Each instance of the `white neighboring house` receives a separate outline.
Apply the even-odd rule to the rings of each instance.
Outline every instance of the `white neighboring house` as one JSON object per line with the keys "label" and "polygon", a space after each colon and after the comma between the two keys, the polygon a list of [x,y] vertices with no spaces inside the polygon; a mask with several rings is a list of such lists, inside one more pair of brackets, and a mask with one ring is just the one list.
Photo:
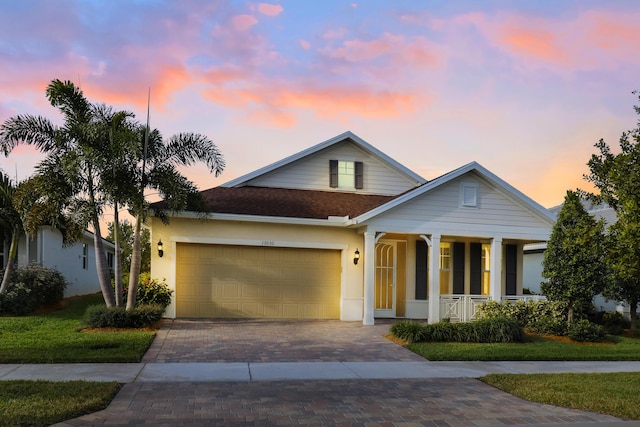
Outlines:
{"label": "white neighboring house", "polygon": [[[61,232],[49,226],[42,226],[34,238],[21,237],[18,246],[18,266],[22,267],[34,262],[48,268],[53,268],[61,272],[69,284],[64,293],[65,297],[95,293],[100,291],[95,259],[94,234],[86,230],[80,240],[68,246],[64,246]],[[107,253],[108,267],[113,268],[115,248],[114,244],[103,238],[103,243]],[[5,238],[5,244],[1,246],[0,258],[2,266],[6,265],[9,248],[9,241]]]}
{"label": "white neighboring house", "polygon": [[[541,294],[541,283],[545,280],[542,275],[543,268],[544,252],[546,248],[546,243],[537,243],[524,246],[523,265],[523,287],[529,289],[533,294]],[[595,217],[596,220],[604,219],[606,228],[616,222],[617,218],[614,210],[607,205],[595,205],[583,200],[583,204],[588,213]],[[616,310],[628,317],[630,308],[617,302],[605,299],[602,295],[597,295],[594,299],[595,310],[608,312]],[[553,216],[557,217],[563,205],[559,205],[548,209]]]}

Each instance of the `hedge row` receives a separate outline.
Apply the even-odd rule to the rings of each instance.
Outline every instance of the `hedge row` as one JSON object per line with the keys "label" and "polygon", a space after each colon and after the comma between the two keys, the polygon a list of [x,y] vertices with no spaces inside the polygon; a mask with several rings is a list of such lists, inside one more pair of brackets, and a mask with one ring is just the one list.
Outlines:
{"label": "hedge row", "polygon": [[522,342],[526,338],[522,328],[518,322],[505,316],[497,316],[495,317],[463,323],[451,323],[447,321],[431,324],[420,323],[412,320],[404,320],[393,324],[390,328],[390,332],[395,336],[411,343],[426,341],[455,342],[491,343],[500,342]]}

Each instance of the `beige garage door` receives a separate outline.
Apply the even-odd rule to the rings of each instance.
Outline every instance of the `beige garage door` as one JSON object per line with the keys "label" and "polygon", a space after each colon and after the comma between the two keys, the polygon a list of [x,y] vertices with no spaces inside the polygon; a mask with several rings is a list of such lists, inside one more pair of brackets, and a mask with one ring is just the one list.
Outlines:
{"label": "beige garage door", "polygon": [[186,318],[293,318],[336,319],[340,318],[340,251],[334,250],[194,244],[179,244],[177,245],[176,288],[177,317]]}

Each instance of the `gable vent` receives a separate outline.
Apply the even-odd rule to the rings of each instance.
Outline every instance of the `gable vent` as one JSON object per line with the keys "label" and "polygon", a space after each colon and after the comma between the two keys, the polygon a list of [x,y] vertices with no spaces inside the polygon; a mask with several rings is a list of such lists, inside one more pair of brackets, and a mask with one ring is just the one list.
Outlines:
{"label": "gable vent", "polygon": [[461,183],[461,206],[466,207],[478,207],[478,185],[474,183]]}

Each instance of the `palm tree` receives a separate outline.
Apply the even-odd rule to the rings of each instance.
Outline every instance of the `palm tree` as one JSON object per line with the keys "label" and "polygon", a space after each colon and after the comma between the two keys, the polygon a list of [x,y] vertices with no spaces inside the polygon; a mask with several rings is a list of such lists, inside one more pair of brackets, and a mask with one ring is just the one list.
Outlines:
{"label": "palm tree", "polygon": [[[8,284],[15,270],[15,261],[17,254],[18,243],[23,229],[21,217],[14,204],[14,197],[16,190],[16,186],[10,178],[5,174],[0,175],[0,227],[6,232],[11,233],[11,242],[6,266],[0,286],[0,294],[7,291]],[[5,242],[0,242],[1,245]]]}
{"label": "palm tree", "polygon": [[0,147],[7,156],[18,144],[32,145],[48,156],[37,166],[35,184],[41,185],[32,187],[48,202],[38,206],[55,206],[59,209],[57,213],[50,212],[50,218],[40,217],[44,224],[48,221],[55,222],[60,219],[59,213],[65,213],[68,224],[91,224],[93,228],[97,272],[100,285],[106,305],[110,307],[115,305],[114,295],[110,282],[110,273],[107,263],[101,234],[99,218],[107,200],[102,192],[101,173],[100,167],[105,156],[104,135],[96,121],[96,109],[84,96],[81,90],[69,81],[62,82],[56,79],[49,84],[45,92],[51,105],[59,109],[64,118],[64,124],[59,127],[46,118],[40,116],[18,115],[7,120],[0,128]]}
{"label": "palm tree", "polygon": [[[132,309],[135,305],[141,262],[140,235],[142,223],[145,221],[149,206],[145,199],[144,193],[146,189],[152,189],[158,192],[169,209],[175,211],[183,210],[189,207],[195,210],[204,211],[204,205],[195,185],[180,173],[178,167],[189,166],[202,161],[211,172],[218,176],[224,168],[225,162],[222,154],[213,142],[206,136],[194,133],[181,133],[173,136],[166,141],[162,137],[161,133],[157,130],[148,133],[148,124],[146,131],[147,147],[143,151],[138,176],[139,183],[137,197],[132,206],[136,219],[131,264],[127,305],[128,310]],[[166,222],[168,217],[158,210],[155,214]]]}

